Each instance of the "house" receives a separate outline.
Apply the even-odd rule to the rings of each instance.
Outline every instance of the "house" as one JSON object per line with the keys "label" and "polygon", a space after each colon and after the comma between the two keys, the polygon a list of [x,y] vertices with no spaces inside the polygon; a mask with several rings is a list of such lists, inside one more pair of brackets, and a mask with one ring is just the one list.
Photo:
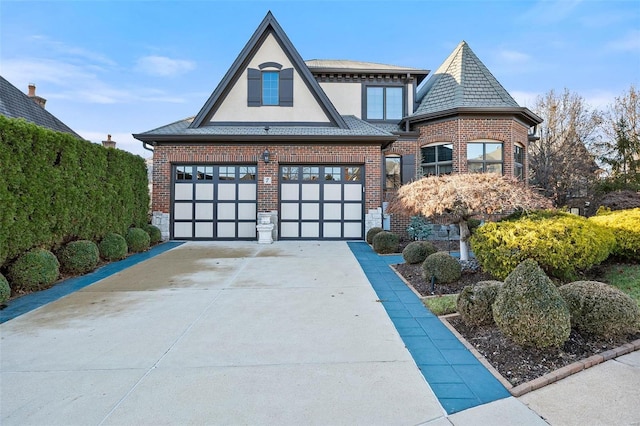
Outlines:
{"label": "house", "polygon": [[79,139],[83,138],[48,111],[45,109],[46,99],[36,95],[36,85],[30,84],[28,88],[28,95],[21,91],[0,75],[0,115],[12,118],[22,118],[41,127],[56,131],[70,134]]}
{"label": "house", "polygon": [[[274,223],[273,237],[280,239],[363,239],[368,228],[383,225],[382,209],[386,200],[401,185],[424,175],[458,172],[496,172],[527,179],[526,151],[530,130],[543,120],[527,109],[519,106],[463,41],[425,83],[429,70],[345,60],[314,60],[304,61],[270,11],[197,115],[133,136],[153,149],[153,222],[161,228],[166,239],[256,239],[256,225],[267,222]],[[403,231],[408,218],[392,218],[389,225],[395,231]]]}

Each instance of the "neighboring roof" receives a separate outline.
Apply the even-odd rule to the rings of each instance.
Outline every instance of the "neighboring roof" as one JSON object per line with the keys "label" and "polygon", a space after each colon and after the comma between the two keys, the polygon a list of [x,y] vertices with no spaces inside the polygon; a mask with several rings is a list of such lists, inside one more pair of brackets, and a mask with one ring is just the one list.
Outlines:
{"label": "neighboring roof", "polygon": [[296,70],[321,107],[335,126],[345,128],[346,124],[305,64],[303,60],[271,12],[269,11],[250,39],[207,101],[190,125],[194,128],[206,125],[235,82],[236,82],[259,47],[269,34],[273,34],[291,61]]}
{"label": "neighboring roof", "polygon": [[311,141],[315,138],[325,140],[335,138],[345,142],[352,140],[378,142],[385,141],[389,142],[395,140],[397,136],[353,116],[341,116],[346,126],[342,128],[329,125],[314,125],[306,126],[286,125],[213,125],[209,124],[198,127],[192,127],[193,117],[182,120],[142,133],[133,135],[136,139],[146,142],[156,142],[169,141],[173,142],[212,141],[217,140],[231,142],[248,141],[255,142],[259,136],[261,141],[273,138],[279,140],[290,140]]}
{"label": "neighboring roof", "polygon": [[319,59],[305,60],[306,65],[313,71],[339,71],[362,72],[383,72],[387,73],[391,72],[396,73],[408,73],[424,75],[428,74],[429,70],[420,69],[416,68],[368,62],[347,60]]}
{"label": "neighboring roof", "polygon": [[82,140],[82,137],[75,132],[52,114],[38,104],[26,94],[21,91],[0,75],[0,114],[12,118],[22,118],[39,126],[53,130],[70,134]]}

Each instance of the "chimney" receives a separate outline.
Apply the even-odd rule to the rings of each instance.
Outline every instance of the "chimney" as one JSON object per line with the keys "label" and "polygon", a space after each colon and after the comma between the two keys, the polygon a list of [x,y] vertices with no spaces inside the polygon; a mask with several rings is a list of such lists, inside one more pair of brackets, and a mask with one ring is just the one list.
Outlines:
{"label": "chimney", "polygon": [[36,88],[35,84],[31,83],[29,83],[28,88],[28,97],[29,97],[37,104],[43,108],[45,108],[46,100],[46,99],[36,95]]}
{"label": "chimney", "polygon": [[115,148],[116,146],[116,142],[111,140],[111,136],[109,133],[107,136],[107,140],[103,141],[102,140],[102,145],[107,148]]}

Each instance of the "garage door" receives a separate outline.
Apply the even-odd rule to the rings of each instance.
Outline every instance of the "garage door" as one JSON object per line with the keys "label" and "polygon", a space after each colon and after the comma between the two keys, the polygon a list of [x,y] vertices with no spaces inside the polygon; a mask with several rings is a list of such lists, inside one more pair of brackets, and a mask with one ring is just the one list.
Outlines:
{"label": "garage door", "polygon": [[256,165],[176,165],[174,169],[174,179],[172,199],[172,239],[256,239],[257,196]]}
{"label": "garage door", "polygon": [[363,239],[363,226],[364,203],[363,166],[327,165],[291,165],[280,167],[280,239]]}

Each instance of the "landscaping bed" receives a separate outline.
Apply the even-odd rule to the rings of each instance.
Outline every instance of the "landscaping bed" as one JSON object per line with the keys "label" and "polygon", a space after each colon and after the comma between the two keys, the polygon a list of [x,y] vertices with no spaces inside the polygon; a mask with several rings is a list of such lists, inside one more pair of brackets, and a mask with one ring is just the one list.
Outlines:
{"label": "landscaping bed", "polygon": [[[453,328],[487,360],[511,385],[516,386],[526,383],[578,361],[591,357],[640,339],[640,333],[629,334],[618,339],[609,339],[581,334],[572,329],[569,338],[560,349],[539,349],[522,347],[504,336],[496,326],[468,326],[458,315],[446,319]],[[403,263],[394,266],[397,272],[422,296],[432,296],[430,283],[423,278],[420,264],[412,265]],[[468,271],[462,274],[460,280],[450,284],[436,284],[434,295],[440,295],[458,293],[466,286],[482,281],[494,279],[491,275],[481,271],[474,272]],[[608,282],[607,275],[625,266],[618,263],[611,262],[594,269],[582,279],[594,280]]]}

